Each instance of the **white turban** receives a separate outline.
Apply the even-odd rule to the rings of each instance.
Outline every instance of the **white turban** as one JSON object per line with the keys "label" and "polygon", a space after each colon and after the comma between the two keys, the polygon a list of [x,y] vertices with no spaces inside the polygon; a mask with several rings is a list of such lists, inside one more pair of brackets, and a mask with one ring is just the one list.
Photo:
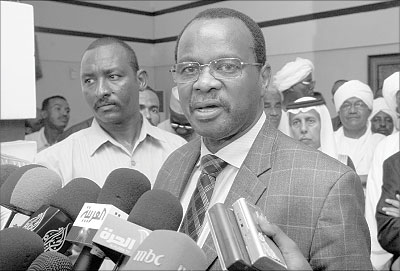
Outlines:
{"label": "white turban", "polygon": [[356,80],[352,80],[345,83],[338,88],[334,95],[334,101],[335,107],[337,112],[339,112],[340,108],[345,101],[350,98],[355,97],[360,99],[367,105],[370,110],[372,110],[373,102],[373,93],[370,87],[360,81]]}
{"label": "white turban", "polygon": [[[373,101],[373,108],[368,120],[371,121],[374,116],[381,111],[391,116],[396,127],[397,120],[397,117],[396,112],[395,112],[389,108],[384,98],[380,97]],[[397,128],[397,127],[392,131],[395,132]]]}
{"label": "white turban", "polygon": [[[309,111],[313,109],[319,114],[320,118],[321,125],[320,130],[320,141],[321,145],[318,150],[336,159],[339,157],[337,150],[335,138],[330,115],[326,105],[322,104],[323,105],[318,105],[306,107],[295,109],[288,109],[287,113],[297,114],[301,112],[305,112]],[[312,101],[317,99],[313,97],[303,97],[296,100],[295,103],[307,101]],[[293,137],[293,136],[290,128],[290,136]]]}
{"label": "white turban", "polygon": [[281,92],[287,90],[292,86],[300,82],[304,79],[311,73],[312,73],[314,69],[314,65],[310,60],[297,57],[295,61],[287,63],[282,69],[277,72],[273,79],[274,79],[273,85]]}
{"label": "white turban", "polygon": [[382,93],[385,100],[390,109],[396,112],[396,106],[397,108],[396,101],[396,93],[400,90],[399,86],[400,76],[400,72],[395,72],[384,80],[383,85]]}
{"label": "white turban", "polygon": [[176,86],[172,88],[172,90],[170,100],[170,109],[171,109],[175,112],[183,115],[183,113],[179,99],[179,97],[178,88]]}

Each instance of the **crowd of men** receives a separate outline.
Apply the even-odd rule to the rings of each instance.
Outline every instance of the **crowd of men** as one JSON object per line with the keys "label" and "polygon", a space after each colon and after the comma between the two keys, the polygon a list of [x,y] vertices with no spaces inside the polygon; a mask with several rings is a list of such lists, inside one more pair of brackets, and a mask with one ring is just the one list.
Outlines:
{"label": "crowd of men", "polygon": [[299,58],[285,65],[273,77],[268,63],[264,35],[255,21],[242,13],[228,8],[215,8],[202,11],[188,22],[178,37],[175,49],[175,63],[170,70],[176,85],[171,94],[169,118],[160,124],[158,96],[148,87],[146,72],[140,68],[134,50],[121,40],[105,37],[92,42],[82,55],[80,76],[83,95],[93,115],[83,126],[61,140],[59,138],[68,122],[69,107],[65,99],[59,96],[49,98],[42,108],[44,125],[38,136],[46,139],[45,149],[39,151],[34,161],[57,172],[65,184],[77,177],[89,178],[102,186],[108,174],[114,169],[124,167],[136,169],[146,175],[154,188],[167,190],[180,199],[185,214],[180,230],[192,237],[205,252],[211,269],[222,269],[210,233],[210,226],[203,213],[216,203],[230,204],[242,197],[262,210],[264,216],[259,219],[260,228],[278,244],[290,270],[326,269],[366,270],[390,268],[399,255],[399,215],[400,189],[398,172],[399,133],[398,118],[400,110],[399,71],[384,80],[383,97],[375,100],[373,92],[368,85],[354,78],[335,83],[332,92],[338,118],[332,120],[323,96],[315,90],[314,67],[310,60]]}

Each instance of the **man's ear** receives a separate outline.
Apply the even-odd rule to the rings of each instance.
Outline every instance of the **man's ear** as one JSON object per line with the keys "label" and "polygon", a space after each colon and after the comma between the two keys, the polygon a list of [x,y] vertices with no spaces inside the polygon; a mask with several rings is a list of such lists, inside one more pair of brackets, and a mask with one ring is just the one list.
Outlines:
{"label": "man's ear", "polygon": [[140,91],[146,90],[144,89],[147,87],[148,75],[146,71],[141,69],[137,71],[137,79],[140,85],[139,88]]}
{"label": "man's ear", "polygon": [[42,120],[48,118],[48,114],[47,110],[41,110],[40,112],[40,116]]}
{"label": "man's ear", "polygon": [[267,90],[271,80],[271,68],[269,64],[267,63],[265,63],[263,67],[261,69],[261,74],[260,72],[262,87],[262,94],[261,92],[262,98],[265,94],[266,90]]}
{"label": "man's ear", "polygon": [[314,90],[316,82],[315,80],[314,80],[310,82],[309,88],[310,90]]}

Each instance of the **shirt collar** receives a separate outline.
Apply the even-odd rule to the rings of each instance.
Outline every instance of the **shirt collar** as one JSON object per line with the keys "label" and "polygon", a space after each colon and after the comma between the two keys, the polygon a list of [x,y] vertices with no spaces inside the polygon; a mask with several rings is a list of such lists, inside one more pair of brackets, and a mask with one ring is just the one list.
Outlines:
{"label": "shirt collar", "polygon": [[[259,119],[256,123],[248,132],[215,153],[214,155],[220,158],[229,164],[239,169],[246,157],[255,140],[261,129],[266,119],[266,115],[263,111]],[[207,148],[203,142],[203,137],[201,143],[201,153],[200,157],[202,157],[208,154],[212,154]],[[199,160],[196,166],[200,166],[200,158]]]}
{"label": "shirt collar", "polygon": [[[90,126],[87,131],[90,133],[90,139],[88,142],[91,156],[104,144],[108,142],[116,146],[121,148],[122,150],[127,151],[126,148],[109,135],[99,124],[94,117],[91,127]],[[162,134],[162,130],[154,126],[152,126],[146,118],[142,117],[142,127],[140,132],[139,137],[134,147],[134,151],[141,141],[142,142],[149,136],[157,140],[161,141],[166,142],[165,138]]]}
{"label": "shirt collar", "polygon": [[49,147],[50,145],[47,140],[46,136],[45,135],[45,127],[42,127],[39,131],[39,135],[44,145],[44,147]]}

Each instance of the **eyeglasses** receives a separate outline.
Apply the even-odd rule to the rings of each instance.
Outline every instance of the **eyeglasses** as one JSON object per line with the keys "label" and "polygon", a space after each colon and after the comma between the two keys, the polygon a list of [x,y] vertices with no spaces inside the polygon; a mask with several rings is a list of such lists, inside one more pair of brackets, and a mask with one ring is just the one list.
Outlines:
{"label": "eyeglasses", "polygon": [[249,65],[256,66],[262,66],[262,63],[243,63],[240,59],[236,58],[222,58],[211,61],[207,64],[201,64],[197,62],[186,62],[178,63],[172,66],[170,72],[172,72],[173,78],[176,83],[185,83],[197,81],[202,70],[205,66],[209,66],[210,70],[210,74],[215,78],[218,79],[235,78],[240,76],[242,72],[243,66]]}
{"label": "eyeglasses", "polygon": [[187,125],[183,125],[176,123],[171,123],[171,127],[174,129],[180,128],[183,129],[188,130],[192,130],[193,128],[191,126]]}
{"label": "eyeglasses", "polygon": [[340,106],[340,110],[342,110],[346,111],[350,110],[350,108],[354,106],[355,109],[358,110],[367,108],[367,105],[362,101],[358,101],[354,103],[347,102],[343,103],[341,107]]}

